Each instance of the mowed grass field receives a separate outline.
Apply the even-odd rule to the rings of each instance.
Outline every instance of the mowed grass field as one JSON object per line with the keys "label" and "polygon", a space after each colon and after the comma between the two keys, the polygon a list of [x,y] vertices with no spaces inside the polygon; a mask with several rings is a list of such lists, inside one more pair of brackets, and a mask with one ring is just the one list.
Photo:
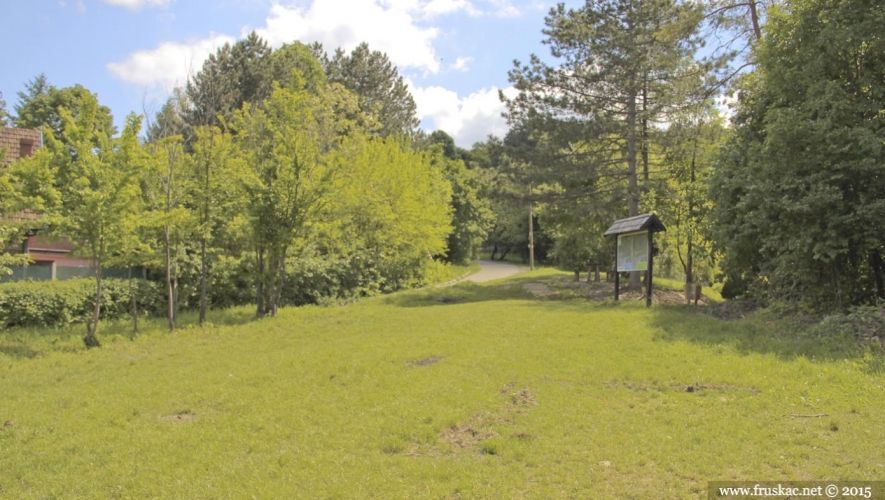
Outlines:
{"label": "mowed grass field", "polygon": [[878,363],[847,342],[812,338],[793,332],[777,321],[761,319],[722,321],[681,306],[658,306],[647,311],[641,301],[595,302],[560,293],[538,298],[524,291],[524,284],[569,279],[567,275],[544,269],[501,282],[418,291],[371,299],[345,307],[286,309],[276,318],[245,323],[249,310],[225,312],[229,325],[114,340],[95,350],[10,348],[14,333],[6,334],[7,349],[0,350],[0,422],[8,421],[0,432],[0,498],[216,498],[705,498],[708,480],[880,480],[885,478],[885,380]]}

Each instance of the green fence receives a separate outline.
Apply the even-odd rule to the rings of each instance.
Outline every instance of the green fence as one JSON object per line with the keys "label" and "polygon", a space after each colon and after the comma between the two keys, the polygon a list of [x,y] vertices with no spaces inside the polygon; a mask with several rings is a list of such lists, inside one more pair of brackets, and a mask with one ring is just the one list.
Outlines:
{"label": "green fence", "polygon": [[[12,269],[12,274],[0,276],[0,283],[7,282],[30,281],[48,281],[52,279],[51,270],[51,266],[47,265],[30,265],[16,267]],[[95,277],[95,270],[90,267],[70,267],[56,266],[56,280],[62,281],[76,278]],[[110,278],[127,278],[129,275],[129,269],[109,268],[103,269],[103,277]],[[140,277],[140,271],[136,271],[133,276]]]}
{"label": "green fence", "polygon": [[12,269],[12,274],[0,276],[0,282],[8,282],[32,280],[35,281],[47,281],[51,279],[51,266],[45,266],[31,265],[29,266],[20,266]]}

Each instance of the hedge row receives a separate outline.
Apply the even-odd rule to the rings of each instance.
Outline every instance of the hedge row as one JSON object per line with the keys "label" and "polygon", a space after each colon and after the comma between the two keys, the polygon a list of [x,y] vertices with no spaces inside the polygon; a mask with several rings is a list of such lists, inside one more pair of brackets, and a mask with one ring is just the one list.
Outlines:
{"label": "hedge row", "polygon": [[[91,316],[94,307],[95,279],[83,278],[65,281],[25,282],[7,283],[0,285],[0,325],[7,327],[60,327],[83,322]],[[102,304],[101,318],[106,319],[119,318],[130,314],[130,285],[128,279],[103,279]],[[132,280],[139,309],[153,315],[163,310],[165,294],[161,284],[142,280]]]}
{"label": "hedge row", "polygon": [[[353,256],[332,258],[310,254],[288,261],[286,281],[282,291],[282,303],[286,306],[297,306],[364,297],[421,285],[428,276],[422,262],[402,262],[358,254]],[[91,317],[94,304],[95,278],[79,278],[65,281],[17,282],[0,284],[0,327],[62,327],[84,322]],[[251,259],[222,259],[213,266],[208,285],[208,306],[214,310],[255,303],[254,271]],[[115,319],[130,315],[130,283],[128,279],[106,278],[103,282],[101,319]],[[161,281],[134,279],[133,283],[139,311],[150,315],[165,316],[167,306],[165,284]],[[179,287],[178,304],[180,312],[199,308],[199,276],[189,275],[183,278]]]}

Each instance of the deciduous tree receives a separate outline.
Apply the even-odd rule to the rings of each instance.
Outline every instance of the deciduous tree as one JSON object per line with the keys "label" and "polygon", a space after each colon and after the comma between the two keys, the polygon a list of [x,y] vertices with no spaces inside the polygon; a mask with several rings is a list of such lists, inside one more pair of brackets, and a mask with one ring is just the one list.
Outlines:
{"label": "deciduous tree", "polygon": [[96,275],[96,291],[92,317],[87,322],[87,332],[83,342],[89,347],[100,346],[97,333],[101,309],[103,268],[115,252],[131,237],[132,219],[137,212],[141,201],[138,173],[142,166],[143,156],[138,137],[141,119],[134,114],[127,117],[125,128],[120,138],[110,138],[101,118],[104,112],[92,94],[86,93],[79,97],[76,116],[62,106],[57,111],[60,121],[61,136],[58,140],[50,128],[45,129],[45,146],[33,157],[22,162],[21,173],[27,180],[22,187],[25,194],[30,197],[29,205],[45,213],[44,221],[54,235],[67,237],[75,246],[75,253],[90,259]]}
{"label": "deciduous tree", "polygon": [[97,96],[79,84],[70,87],[58,88],[50,84],[44,74],[40,74],[26,84],[25,92],[18,92],[19,101],[14,107],[16,114],[13,125],[17,127],[39,129],[49,126],[56,138],[64,140],[65,134],[63,133],[64,121],[59,110],[64,107],[73,117],[78,118],[81,113],[86,112],[96,121],[95,128],[108,137],[116,135],[116,129],[113,124],[113,117],[109,108],[99,104],[93,112],[91,101],[97,102]]}
{"label": "deciduous tree", "polygon": [[724,149],[714,178],[713,195],[717,202],[717,239],[726,252],[725,266],[734,283],[745,281],[774,298],[807,302],[819,308],[836,309],[885,297],[885,240],[880,224],[885,216],[885,146],[885,119],[881,111],[885,106],[885,46],[880,29],[885,20],[885,6],[861,0],[842,1],[804,0],[792,3],[790,10],[770,10],[766,31],[759,48],[757,72],[741,79],[740,101],[734,121],[734,133]]}

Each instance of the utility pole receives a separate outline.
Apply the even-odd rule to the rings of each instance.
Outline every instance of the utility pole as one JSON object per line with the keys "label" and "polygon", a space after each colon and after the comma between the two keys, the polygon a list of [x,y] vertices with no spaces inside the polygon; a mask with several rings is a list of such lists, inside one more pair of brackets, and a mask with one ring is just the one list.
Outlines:
{"label": "utility pole", "polygon": [[533,209],[532,190],[532,186],[530,183],[529,188],[529,236],[530,266],[530,270],[534,271],[534,247],[533,224]]}

